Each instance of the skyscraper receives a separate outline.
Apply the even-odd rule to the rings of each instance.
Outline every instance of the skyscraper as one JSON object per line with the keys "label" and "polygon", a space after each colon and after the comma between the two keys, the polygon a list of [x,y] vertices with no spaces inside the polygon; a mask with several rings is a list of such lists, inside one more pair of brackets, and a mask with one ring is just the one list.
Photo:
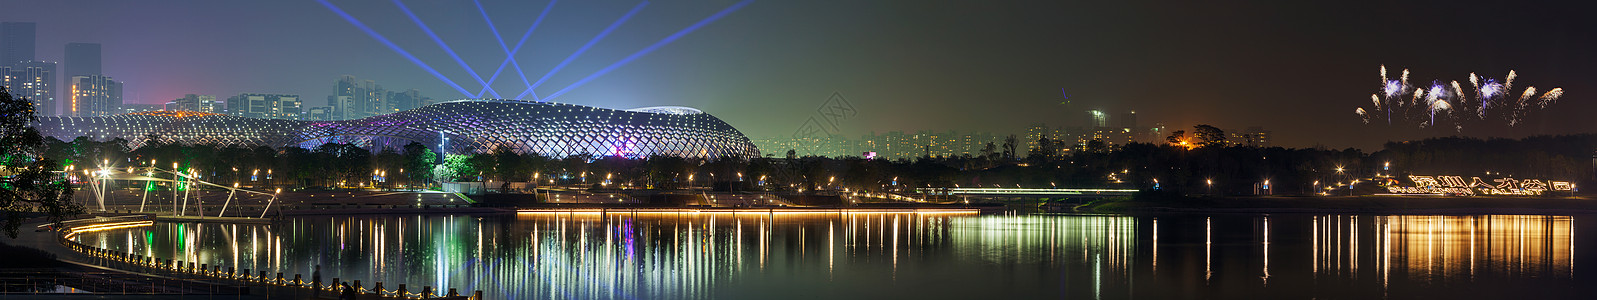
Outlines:
{"label": "skyscraper", "polygon": [[95,75],[102,75],[101,64],[102,60],[101,49],[101,45],[97,43],[68,43],[65,48],[64,74],[68,79],[76,76]]}
{"label": "skyscraper", "polygon": [[281,119],[296,120],[300,118],[302,103],[298,95],[253,93],[246,93],[231,97],[226,102],[228,114],[263,119]]}
{"label": "skyscraper", "polygon": [[0,86],[6,87],[8,90],[8,92],[15,92],[9,90],[12,86],[11,82],[12,78],[12,68],[8,65],[0,64]]}
{"label": "skyscraper", "polygon": [[386,93],[382,86],[376,84],[371,79],[364,82],[361,96],[364,97],[358,101],[362,104],[360,117],[367,117],[391,113],[392,111],[386,99]]}
{"label": "skyscraper", "polygon": [[365,97],[357,97],[357,94],[364,94],[364,89],[360,87],[354,76],[348,75],[343,75],[335,84],[335,90],[334,94],[328,97],[328,107],[332,108],[329,118],[334,119],[341,120],[358,118],[359,112],[362,110],[363,104],[357,101]]}
{"label": "skyscraper", "polygon": [[123,100],[121,83],[114,81],[111,77],[100,75],[81,75],[70,77],[70,92],[68,102],[68,115],[81,117],[110,115],[120,113]]}
{"label": "skyscraper", "polygon": [[167,110],[174,110],[191,111],[213,113],[220,113],[215,95],[205,95],[187,94],[182,98],[178,98],[168,105]]}
{"label": "skyscraper", "polygon": [[55,86],[56,62],[26,61],[12,65],[9,72],[10,76],[8,87],[13,96],[26,98],[34,104],[36,113],[41,116],[57,116]]}
{"label": "skyscraper", "polygon": [[326,121],[333,120],[332,115],[333,107],[311,107],[304,109],[304,113],[301,113],[300,120],[311,121]]}
{"label": "skyscraper", "polygon": [[13,65],[21,62],[35,60],[36,24],[32,22],[0,22],[0,65]]}
{"label": "skyscraper", "polygon": [[423,106],[419,90],[413,89],[402,92],[389,92],[386,100],[388,101],[390,107],[388,113],[402,111],[412,109]]}

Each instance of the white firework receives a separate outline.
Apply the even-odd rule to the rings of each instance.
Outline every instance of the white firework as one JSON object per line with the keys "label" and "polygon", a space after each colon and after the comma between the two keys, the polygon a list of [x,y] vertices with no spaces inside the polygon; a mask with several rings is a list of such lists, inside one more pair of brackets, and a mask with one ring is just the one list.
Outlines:
{"label": "white firework", "polygon": [[1556,101],[1563,94],[1563,90],[1560,88],[1553,88],[1547,92],[1542,95],[1539,100],[1539,107],[1544,108]]}
{"label": "white firework", "polygon": [[1524,122],[1524,118],[1531,109],[1546,108],[1562,97],[1562,88],[1555,88],[1544,92],[1527,84],[1523,91],[1514,91],[1514,83],[1518,78],[1517,71],[1510,70],[1506,77],[1498,79],[1481,76],[1475,73],[1469,73],[1468,81],[1473,93],[1467,93],[1460,81],[1456,80],[1447,82],[1435,81],[1428,87],[1416,87],[1409,81],[1410,72],[1406,69],[1395,79],[1389,77],[1385,66],[1381,65],[1379,70],[1381,77],[1380,91],[1370,96],[1371,109],[1357,108],[1354,112],[1367,124],[1374,115],[1384,114],[1389,124],[1393,123],[1394,114],[1401,120],[1416,122],[1422,127],[1441,126],[1443,122],[1452,122],[1455,129],[1461,131],[1465,120],[1506,121],[1507,126],[1515,126]]}

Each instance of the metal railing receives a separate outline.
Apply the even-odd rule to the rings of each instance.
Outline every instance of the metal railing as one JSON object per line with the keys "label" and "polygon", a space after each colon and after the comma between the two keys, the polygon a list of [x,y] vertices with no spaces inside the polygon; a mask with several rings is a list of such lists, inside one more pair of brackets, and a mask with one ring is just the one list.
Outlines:
{"label": "metal railing", "polygon": [[[381,282],[376,282],[371,288],[363,287],[360,280],[353,280],[353,284],[345,283],[336,277],[330,282],[321,282],[319,278],[308,281],[303,280],[300,274],[294,274],[291,279],[285,277],[281,271],[270,275],[266,270],[252,273],[250,269],[236,270],[232,267],[223,268],[219,266],[159,258],[98,248],[73,241],[62,234],[57,234],[58,242],[72,250],[89,256],[96,265],[126,270],[154,273],[167,273],[181,277],[204,280],[218,280],[222,282],[247,286],[252,285],[280,288],[300,288],[318,292],[340,293],[343,288],[342,284],[348,284],[358,295],[374,295],[381,298],[402,299],[455,299],[482,300],[482,293],[479,289],[468,296],[460,295],[455,288],[449,288],[445,294],[426,285],[419,291],[412,291],[404,284],[400,284],[394,289],[389,289]],[[205,284],[188,280],[170,280],[166,281],[150,280],[151,285],[165,284],[169,289],[173,283],[179,284],[179,291],[190,285]],[[0,276],[0,285],[11,284],[10,280]],[[34,284],[33,280],[23,282],[23,286]],[[58,284],[64,287],[77,287],[72,285]],[[70,232],[70,229],[57,232]]]}

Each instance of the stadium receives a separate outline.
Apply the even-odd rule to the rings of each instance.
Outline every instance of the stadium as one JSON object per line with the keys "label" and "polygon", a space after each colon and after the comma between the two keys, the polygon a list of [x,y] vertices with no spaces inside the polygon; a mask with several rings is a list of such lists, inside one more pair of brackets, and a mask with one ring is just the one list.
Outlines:
{"label": "stadium", "polygon": [[43,135],[65,140],[86,137],[97,140],[126,139],[133,148],[141,147],[151,135],[167,143],[311,148],[326,143],[349,143],[373,150],[396,149],[412,142],[419,142],[434,150],[449,153],[485,152],[502,145],[520,152],[555,157],[575,155],[612,156],[635,158],[659,155],[696,158],[757,157],[761,154],[746,136],[720,119],[693,108],[668,106],[619,110],[560,103],[473,99],[439,103],[401,112],[359,119],[334,121],[306,121],[251,118],[220,114],[184,111],[156,111],[94,117],[41,117],[35,126]]}

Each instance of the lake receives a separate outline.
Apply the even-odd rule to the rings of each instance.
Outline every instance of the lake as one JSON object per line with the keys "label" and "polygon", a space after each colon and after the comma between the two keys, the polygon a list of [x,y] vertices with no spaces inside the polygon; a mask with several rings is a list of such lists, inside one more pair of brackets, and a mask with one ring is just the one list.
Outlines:
{"label": "lake", "polygon": [[274,226],[162,223],[149,227],[78,235],[78,242],[114,250],[233,268],[300,274],[308,281],[318,265],[323,279],[361,280],[365,287],[381,281],[391,290],[404,282],[412,292],[426,286],[483,291],[486,298],[599,299],[707,299],[925,298],[942,299],[1005,298],[1489,298],[1582,297],[1590,295],[1597,255],[1590,251],[1597,229],[1593,216],[1492,215],[1436,216],[1406,215],[1225,214],[1115,215],[1018,214],[974,215],[895,213],[810,213],[802,214],[732,213],[650,213],[646,214],[546,213],[485,215],[385,215],[294,217]]}

